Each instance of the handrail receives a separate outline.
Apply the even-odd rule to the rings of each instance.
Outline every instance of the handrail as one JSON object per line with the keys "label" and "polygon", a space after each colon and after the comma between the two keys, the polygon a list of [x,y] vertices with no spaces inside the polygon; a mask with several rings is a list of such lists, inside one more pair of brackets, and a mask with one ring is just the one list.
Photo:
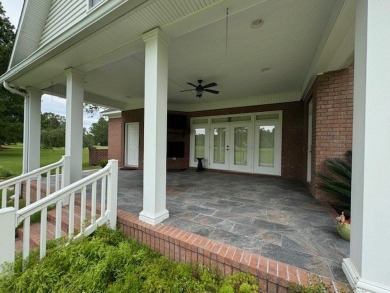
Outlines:
{"label": "handrail", "polygon": [[[14,201],[12,205],[18,210],[19,208],[19,199],[23,194],[26,206],[30,205],[31,201],[35,201],[40,200],[42,196],[48,196],[53,191],[57,191],[65,186],[69,185],[70,175],[69,162],[71,157],[67,156],[63,156],[59,161],[13,178],[0,183],[1,208],[6,208],[8,204],[8,200],[11,198]],[[45,185],[42,185],[42,179],[46,174]],[[14,193],[10,198],[9,196],[9,191],[14,192]],[[53,172],[54,172],[53,177],[51,177]],[[54,182],[51,181],[54,177]],[[35,189],[35,194],[33,190],[33,189]]]}
{"label": "handrail", "polygon": [[91,184],[95,181],[100,179],[107,175],[111,168],[112,164],[111,160],[105,167],[97,172],[92,174],[61,189],[44,198],[25,207],[21,209],[16,212],[17,218],[17,225],[24,220],[24,218],[28,217],[45,208],[50,206],[54,204],[60,200],[68,196],[72,193],[78,191],[84,187]]}
{"label": "handrail", "polygon": [[[22,241],[23,249],[23,260],[27,259],[29,255],[30,245],[30,217],[39,212],[41,213],[39,243],[40,259],[46,255],[46,246],[48,233],[48,208],[55,205],[55,228],[54,235],[56,240],[66,233],[68,236],[69,241],[83,235],[87,236],[94,232],[98,226],[108,223],[113,230],[116,226],[117,214],[117,193],[118,171],[118,162],[111,159],[103,169],[69,185],[57,190],[43,198],[40,198],[36,201],[19,210],[14,207],[0,209],[0,228],[2,248],[0,251],[0,274],[1,272],[1,266],[5,261],[13,262],[15,257],[15,228],[23,221],[23,237]],[[68,224],[68,228],[66,232],[62,230],[62,212],[67,212]],[[80,208],[80,213],[74,211],[76,203]],[[87,206],[87,196],[90,196],[91,206]],[[75,225],[76,219],[79,219],[79,230]],[[14,185],[20,190],[20,180]],[[64,201],[69,201],[69,206],[64,206]],[[27,176],[27,185],[30,186],[30,180]],[[100,210],[98,207],[97,199],[100,200]],[[80,202],[76,201],[76,196],[80,198]],[[38,174],[38,180],[40,177],[39,172],[34,174]],[[56,172],[58,175],[58,168]]]}
{"label": "handrail", "polygon": [[34,178],[35,176],[43,174],[48,172],[52,170],[53,169],[63,166],[63,164],[65,160],[65,156],[63,156],[59,161],[32,171],[18,176],[2,182],[0,184],[0,189],[2,189],[8,187],[17,183],[20,181],[24,181],[28,179]]}

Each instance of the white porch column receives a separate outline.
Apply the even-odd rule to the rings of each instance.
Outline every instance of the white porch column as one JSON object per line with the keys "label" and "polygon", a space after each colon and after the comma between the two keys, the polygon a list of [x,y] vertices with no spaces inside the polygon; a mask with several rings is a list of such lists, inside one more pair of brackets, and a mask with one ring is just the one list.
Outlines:
{"label": "white porch column", "polygon": [[355,292],[390,292],[390,187],[389,183],[390,173],[390,117],[389,113],[390,101],[390,0],[357,0],[355,55],[353,147],[352,207],[351,242],[350,258],[343,261],[343,269],[351,285],[355,288]]}
{"label": "white porch column", "polygon": [[83,140],[83,113],[84,91],[83,79],[84,75],[71,68],[65,71],[67,79],[66,88],[66,127],[65,150],[65,155],[70,156],[70,184],[82,178],[82,162]]}
{"label": "white porch column", "polygon": [[157,28],[144,34],[143,39],[145,43],[145,93],[144,126],[144,148],[143,205],[143,210],[140,214],[140,220],[153,225],[157,224],[169,217],[169,213],[166,207],[166,156],[167,134],[167,97],[168,75],[168,40],[162,33],[160,29]]}
{"label": "white porch column", "polygon": [[28,97],[25,97],[24,108],[24,127],[23,150],[23,174],[39,168],[40,166],[40,147],[41,125],[41,100],[42,92],[36,89],[29,88],[27,89]]}

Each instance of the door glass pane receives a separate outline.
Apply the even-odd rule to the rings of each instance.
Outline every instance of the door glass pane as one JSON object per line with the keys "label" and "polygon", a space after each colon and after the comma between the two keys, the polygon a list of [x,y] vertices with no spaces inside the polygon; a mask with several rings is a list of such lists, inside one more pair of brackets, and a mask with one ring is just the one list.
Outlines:
{"label": "door glass pane", "polygon": [[214,154],[213,158],[213,162],[216,163],[224,164],[225,162],[225,141],[226,129],[224,128],[214,128],[214,139],[213,154]]}
{"label": "door glass pane", "polygon": [[237,165],[247,165],[247,153],[248,145],[247,147],[248,133],[248,128],[246,127],[235,127],[234,130],[234,164]]}
{"label": "door glass pane", "polygon": [[269,126],[259,126],[259,158],[258,165],[260,166],[264,166],[273,167],[274,165],[274,146],[275,130],[275,126],[271,125]]}
{"label": "door glass pane", "polygon": [[195,151],[194,158],[205,158],[205,128],[198,128],[200,129],[195,129]]}

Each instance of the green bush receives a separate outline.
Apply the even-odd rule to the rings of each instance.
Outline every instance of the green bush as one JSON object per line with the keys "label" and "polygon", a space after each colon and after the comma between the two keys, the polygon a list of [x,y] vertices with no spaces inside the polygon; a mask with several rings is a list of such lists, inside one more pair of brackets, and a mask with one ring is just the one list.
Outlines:
{"label": "green bush", "polygon": [[0,178],[4,179],[7,178],[14,176],[16,174],[13,171],[8,168],[7,168],[0,166]]}
{"label": "green bush", "polygon": [[329,287],[323,281],[318,279],[313,279],[315,280],[310,280],[310,285],[305,287],[295,284],[291,284],[287,290],[291,293],[326,293],[331,291]]}
{"label": "green bush", "polygon": [[352,151],[348,151],[344,154],[344,158],[337,158],[327,159],[325,162],[326,172],[316,174],[321,181],[317,186],[320,189],[336,197],[347,207],[346,214],[350,215],[349,214],[350,207],[351,203],[351,188],[352,166]]}
{"label": "green bush", "polygon": [[48,243],[47,256],[39,262],[39,254],[37,250],[31,252],[23,270],[21,255],[19,254],[14,265],[6,267],[0,278],[0,292],[87,292],[107,292],[111,293],[126,292],[169,292],[173,293],[192,292],[258,292],[258,285],[254,277],[244,274],[234,275],[225,279],[220,276],[217,271],[200,266],[175,263],[133,240],[126,239],[120,231],[113,231],[106,227],[101,227],[91,237],[79,239],[65,246],[59,245],[55,242]]}
{"label": "green bush", "polygon": [[98,165],[102,168],[103,168],[108,164],[108,160],[102,160],[100,161],[99,161]]}

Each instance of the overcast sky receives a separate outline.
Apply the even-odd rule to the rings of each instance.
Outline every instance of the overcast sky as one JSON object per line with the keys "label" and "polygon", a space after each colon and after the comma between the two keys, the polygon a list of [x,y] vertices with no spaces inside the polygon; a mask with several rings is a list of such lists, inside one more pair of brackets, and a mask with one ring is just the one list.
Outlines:
{"label": "overcast sky", "polygon": [[[41,112],[51,112],[59,115],[66,116],[66,100],[58,97],[47,95],[43,95],[42,99]],[[17,28],[24,0],[0,0],[6,13],[6,16],[9,17],[10,22]],[[90,115],[84,112],[84,119],[83,123],[85,128],[89,129],[90,125],[98,120],[100,116],[97,112],[93,117],[89,117]]]}

